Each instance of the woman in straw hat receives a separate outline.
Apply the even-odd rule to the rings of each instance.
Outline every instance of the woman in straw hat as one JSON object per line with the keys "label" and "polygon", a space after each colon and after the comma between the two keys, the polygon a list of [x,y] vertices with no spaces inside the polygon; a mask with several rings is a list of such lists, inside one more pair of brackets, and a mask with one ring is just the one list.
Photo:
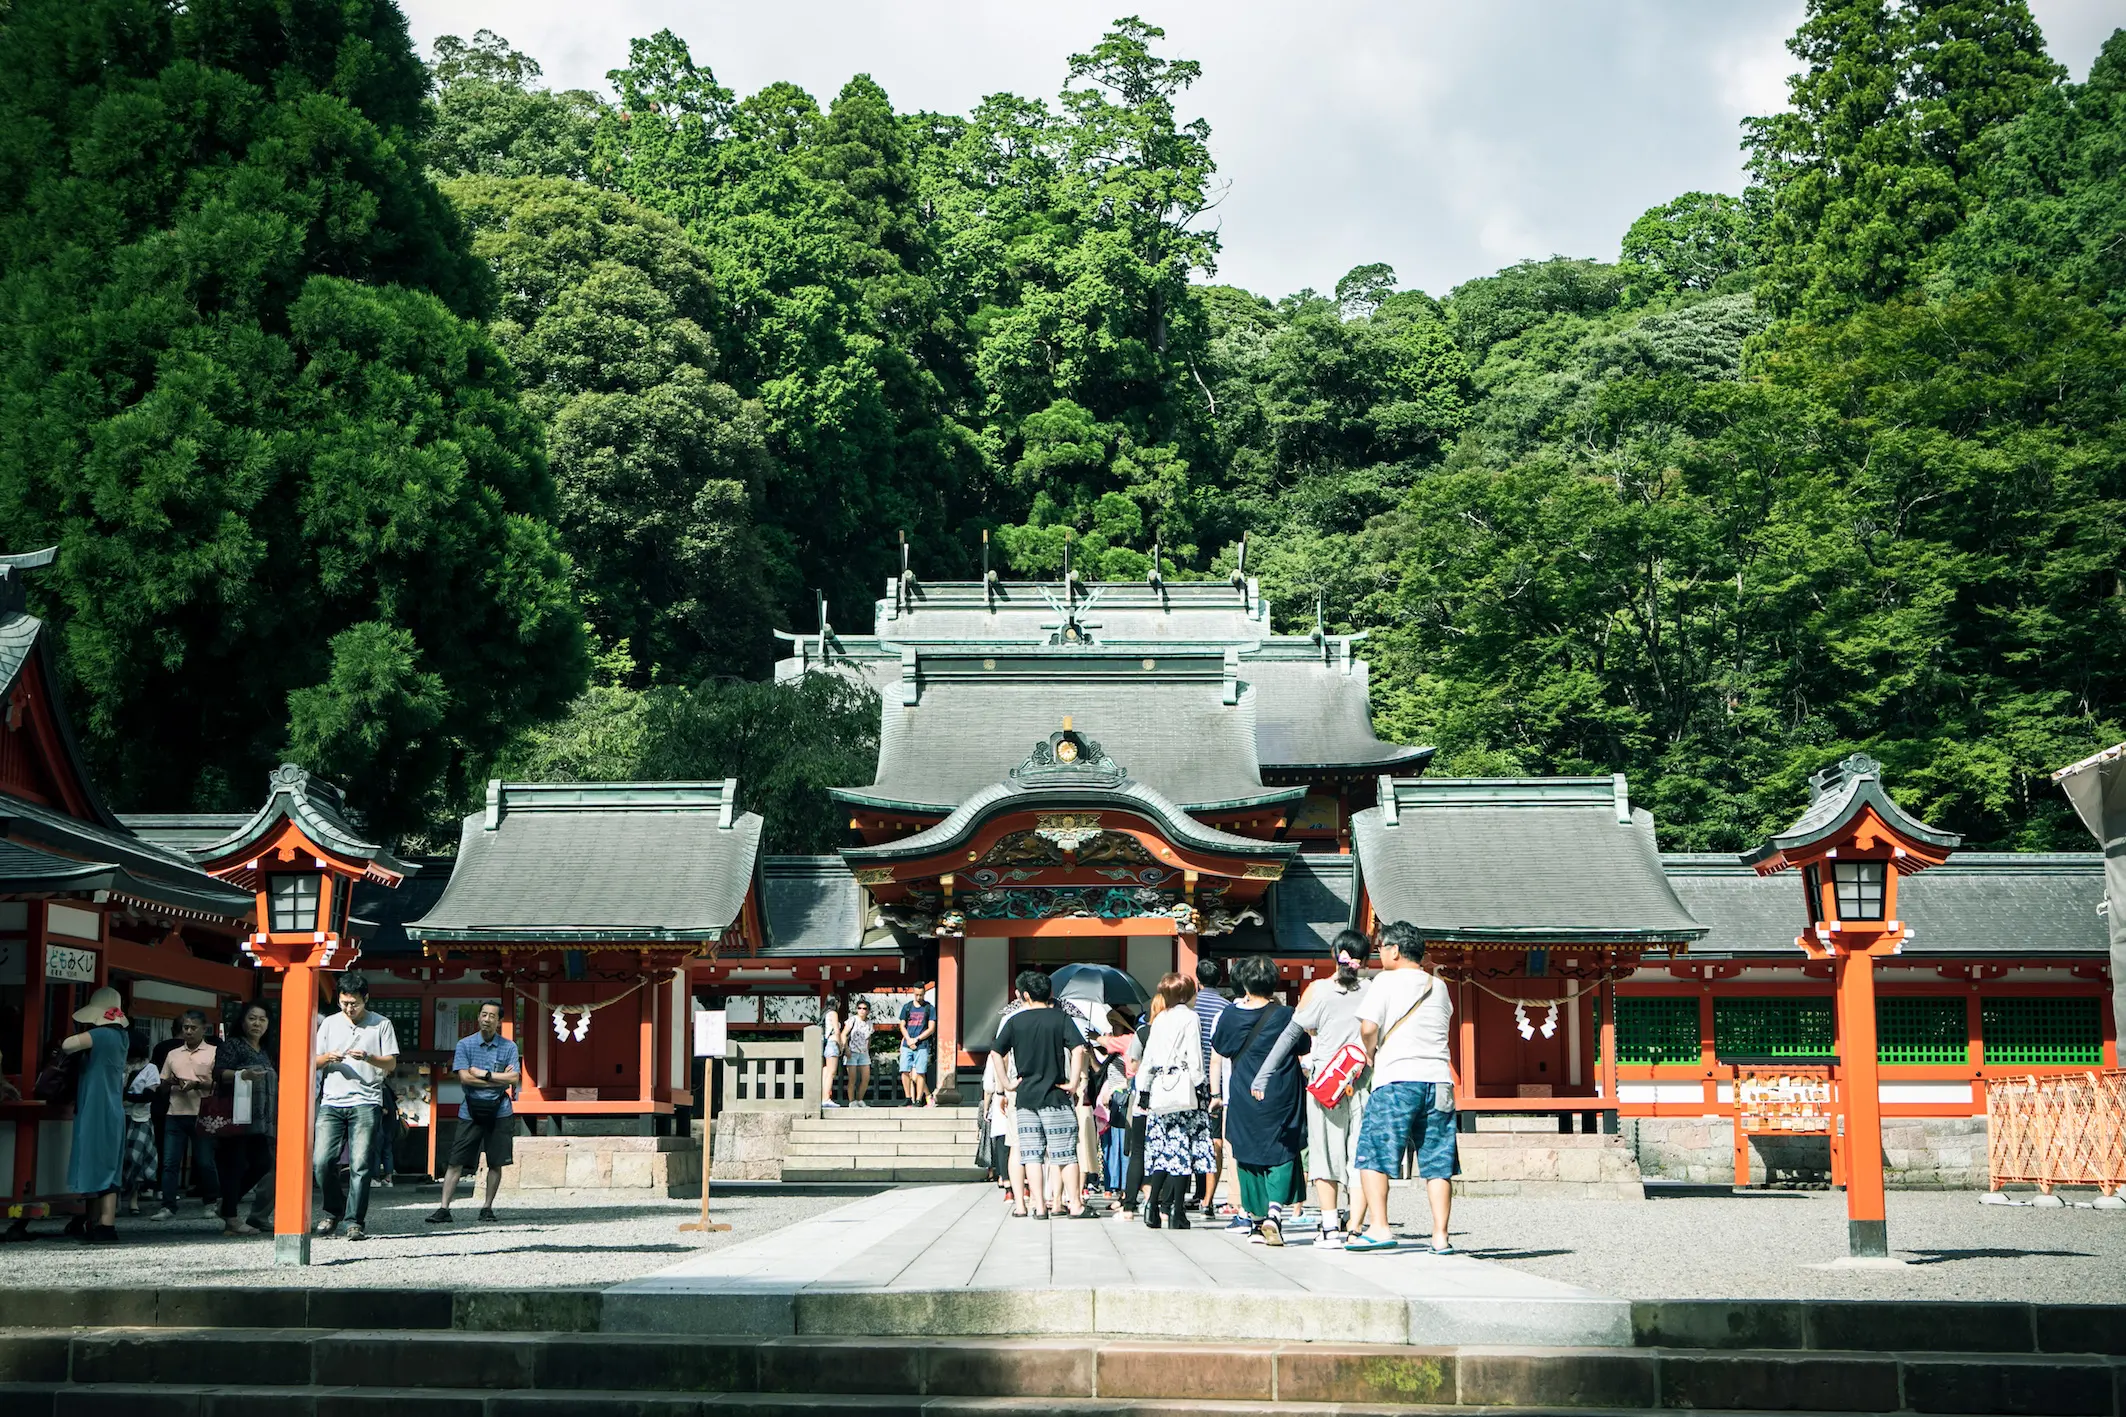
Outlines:
{"label": "woman in straw hat", "polygon": [[116,990],[106,986],[95,991],[88,1005],[74,1012],[73,1019],[90,1027],[65,1039],[61,1046],[67,1054],[86,1053],[76,1079],[75,1112],[66,1188],[88,1200],[85,1238],[91,1242],[115,1242],[115,1218],[122,1173],[125,1120],[121,1096],[128,1050],[129,1023]]}

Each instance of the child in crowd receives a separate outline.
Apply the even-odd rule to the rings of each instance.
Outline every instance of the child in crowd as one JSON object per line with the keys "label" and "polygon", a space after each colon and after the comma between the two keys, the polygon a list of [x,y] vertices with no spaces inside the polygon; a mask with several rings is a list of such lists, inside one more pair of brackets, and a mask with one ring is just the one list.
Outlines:
{"label": "child in crowd", "polygon": [[985,1123],[986,1156],[990,1179],[998,1184],[1007,1201],[1015,1194],[1011,1172],[1011,1145],[1015,1124],[1012,1106],[1012,1093],[1016,1085],[1005,1054],[992,1050],[984,1067],[982,1113]]}
{"label": "child in crowd", "polygon": [[130,1035],[123,1098],[126,1126],[123,1153],[121,1186],[129,1215],[139,1215],[139,1197],[143,1191],[154,1194],[159,1184],[160,1162],[152,1105],[161,1080],[158,1068],[149,1060],[150,1046],[144,1033],[135,1032]]}

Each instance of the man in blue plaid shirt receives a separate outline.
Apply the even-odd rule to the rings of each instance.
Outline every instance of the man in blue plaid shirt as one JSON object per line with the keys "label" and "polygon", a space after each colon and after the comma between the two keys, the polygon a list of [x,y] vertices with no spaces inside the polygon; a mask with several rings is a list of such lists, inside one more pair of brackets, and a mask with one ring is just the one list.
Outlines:
{"label": "man in blue plaid shirt", "polygon": [[462,1172],[476,1167],[483,1152],[487,1163],[485,1198],[478,1219],[495,1221],[494,1204],[499,1188],[502,1168],[512,1163],[514,1120],[510,1103],[511,1088],[522,1080],[517,1044],[500,1034],[501,1005],[491,1002],[481,1005],[478,1032],[458,1041],[452,1062],[463,1093],[438,1210],[427,1217],[428,1224],[450,1223],[450,1205]]}

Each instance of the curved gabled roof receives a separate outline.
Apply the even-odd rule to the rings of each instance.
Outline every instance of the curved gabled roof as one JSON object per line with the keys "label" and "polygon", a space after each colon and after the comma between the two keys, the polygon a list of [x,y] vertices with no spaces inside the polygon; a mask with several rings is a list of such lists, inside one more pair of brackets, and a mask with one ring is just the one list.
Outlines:
{"label": "curved gabled roof", "polygon": [[[1226,832],[1196,822],[1183,807],[1151,787],[1125,777],[1111,785],[1062,783],[1030,787],[1011,780],[995,783],[969,796],[941,821],[923,831],[879,846],[843,848],[841,856],[853,867],[924,858],[959,847],[974,836],[983,823],[1002,813],[1038,809],[1122,810],[1149,820],[1167,840],[1201,852],[1285,860],[1298,853],[1297,843],[1267,841]],[[1284,794],[1288,798],[1300,795],[1296,788]]]}
{"label": "curved gabled roof", "polygon": [[1811,778],[1811,802],[1800,818],[1785,831],[1774,835],[1766,844],[1742,855],[1744,863],[1768,862],[1785,853],[1805,849],[1838,834],[1859,812],[1870,808],[1895,831],[1916,842],[1950,850],[1962,845],[1961,835],[1935,828],[1909,815],[1883,790],[1880,762],[1865,754],[1856,753]]}
{"label": "curved gabled roof", "polygon": [[241,858],[267,841],[281,820],[287,819],[321,848],[365,863],[373,876],[388,880],[403,879],[413,872],[381,845],[365,841],[346,817],[344,800],[338,787],[294,764],[283,764],[269,776],[269,794],[263,805],[237,829],[222,838],[189,848],[190,855],[204,863]]}
{"label": "curved gabled roof", "polygon": [[1351,825],[1361,880],[1380,922],[1408,921],[1432,940],[1498,944],[1690,942],[1707,931],[1682,904],[1663,872],[1650,813],[1631,809],[1620,774],[1614,778],[1382,780],[1381,805],[1355,814]]}
{"label": "curved gabled roof", "polygon": [[412,938],[453,942],[554,943],[715,940],[738,919],[754,879],[763,823],[756,813],[736,814],[736,780],[717,782],[565,784],[490,783],[488,808],[465,817],[451,881],[431,911],[404,927]]}

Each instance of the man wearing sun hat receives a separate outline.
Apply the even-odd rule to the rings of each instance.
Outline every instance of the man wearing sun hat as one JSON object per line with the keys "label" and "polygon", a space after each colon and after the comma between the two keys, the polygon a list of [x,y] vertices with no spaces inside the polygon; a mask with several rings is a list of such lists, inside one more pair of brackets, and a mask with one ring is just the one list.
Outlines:
{"label": "man wearing sun hat", "polygon": [[85,1238],[93,1243],[116,1241],[115,1218],[122,1171],[125,1120],[121,1097],[128,1047],[129,1024],[117,990],[105,986],[95,991],[87,1005],[73,1013],[74,1020],[89,1026],[60,1044],[66,1054],[85,1054],[75,1080],[75,1112],[67,1176],[67,1189],[86,1198]]}

